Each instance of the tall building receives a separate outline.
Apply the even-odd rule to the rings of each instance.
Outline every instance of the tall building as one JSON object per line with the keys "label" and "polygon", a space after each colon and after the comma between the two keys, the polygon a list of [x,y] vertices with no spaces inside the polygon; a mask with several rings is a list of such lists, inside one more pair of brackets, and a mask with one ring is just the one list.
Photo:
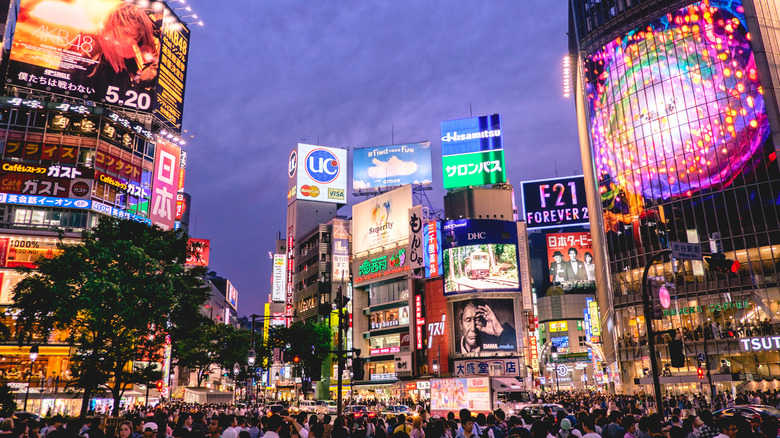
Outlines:
{"label": "tall building", "polygon": [[[22,278],[14,269],[24,266],[35,268],[39,257],[50,257],[57,253],[56,243],[63,232],[65,243],[76,243],[84,230],[93,227],[102,215],[130,219],[171,229],[188,221],[189,196],[183,193],[185,158],[181,150],[182,114],[190,31],[166,2],[99,0],[101,11],[75,12],[65,17],[59,12],[69,1],[14,0],[1,2],[0,19],[5,27],[0,75],[3,85],[0,96],[0,307],[3,322],[13,333],[15,312],[10,306],[12,289]],[[52,392],[55,385],[64,386],[70,378],[69,357],[76,350],[59,342],[56,336],[43,346],[36,361],[29,361],[28,348],[6,345],[0,346],[0,373],[17,391],[27,387],[24,377],[31,372],[31,387],[38,387],[29,410],[37,413],[56,412],[76,413],[81,401]],[[144,33],[138,42],[121,37],[127,25]],[[36,29],[51,29],[70,38],[41,38]],[[117,40],[117,44],[93,44],[98,40]],[[127,391],[132,403],[140,393]]]}
{"label": "tall building", "polygon": [[[746,0],[675,1],[571,0],[569,13],[571,54],[576,58],[575,93],[582,156],[589,196],[597,275],[598,291],[603,329],[607,361],[620,368],[618,383],[629,391],[650,384],[651,356],[645,343],[646,323],[652,323],[659,336],[661,385],[675,383],[675,390],[700,392],[723,391],[738,387],[760,388],[780,372],[776,344],[750,340],[776,333],[780,306],[777,265],[780,260],[780,172],[777,159],[777,145],[780,140],[780,114],[778,110],[778,29],[773,23],[780,14],[780,3]],[[684,242],[705,253],[717,253],[740,264],[723,267],[717,260],[670,260],[668,253],[672,242]],[[672,367],[666,339],[677,330],[684,334],[682,367]],[[642,309],[644,291],[659,290],[658,319],[653,320]],[[646,267],[656,261],[649,269],[647,285],[640,284]]]}

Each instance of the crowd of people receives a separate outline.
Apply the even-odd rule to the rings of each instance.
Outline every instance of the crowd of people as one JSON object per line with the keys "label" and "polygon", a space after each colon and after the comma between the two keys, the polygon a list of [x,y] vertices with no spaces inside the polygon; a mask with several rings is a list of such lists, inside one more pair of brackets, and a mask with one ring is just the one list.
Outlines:
{"label": "crowd of people", "polygon": [[[723,415],[710,409],[711,403],[697,396],[664,398],[662,411],[657,413],[652,398],[639,395],[620,395],[589,391],[563,391],[554,393],[542,393],[534,396],[535,409],[474,414],[467,409],[433,416],[420,404],[414,413],[393,415],[383,418],[373,410],[368,413],[334,416],[284,410],[273,412],[264,403],[248,407],[163,403],[152,408],[134,407],[124,410],[119,418],[98,416],[87,418],[64,418],[58,415],[39,421],[32,417],[10,418],[0,421],[0,438],[427,438],[778,438],[779,419],[772,415]],[[720,401],[723,407],[745,404],[759,404],[780,407],[780,390],[741,393],[734,397],[723,397]]]}

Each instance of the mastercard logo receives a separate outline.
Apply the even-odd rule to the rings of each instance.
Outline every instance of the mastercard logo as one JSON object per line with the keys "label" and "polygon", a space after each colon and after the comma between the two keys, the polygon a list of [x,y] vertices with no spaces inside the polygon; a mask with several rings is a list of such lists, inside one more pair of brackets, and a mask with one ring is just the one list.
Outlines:
{"label": "mastercard logo", "polygon": [[304,196],[308,196],[316,198],[320,193],[320,189],[316,186],[303,185],[302,187],[301,185],[300,193]]}

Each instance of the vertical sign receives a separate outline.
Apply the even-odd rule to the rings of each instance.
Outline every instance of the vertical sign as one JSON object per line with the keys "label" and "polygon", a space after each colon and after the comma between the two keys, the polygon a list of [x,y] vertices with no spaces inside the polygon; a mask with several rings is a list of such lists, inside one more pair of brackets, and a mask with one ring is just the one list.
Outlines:
{"label": "vertical sign", "polygon": [[525,222],[517,222],[518,250],[518,267],[520,274],[521,287],[523,302],[523,309],[527,311],[532,309],[532,301],[531,297],[532,289],[530,270],[530,263],[528,255],[527,230]]}
{"label": "vertical sign", "polygon": [[179,129],[182,123],[183,104],[190,33],[189,29],[176,19],[174,13],[166,6],[165,15],[160,40],[161,50],[158,69],[158,80],[156,88],[157,96],[154,107],[154,111],[168,128]]}
{"label": "vertical sign", "polygon": [[[270,303],[266,303],[264,306],[263,323],[263,345],[268,345],[268,340],[270,329],[271,316]],[[267,358],[263,358],[263,367],[266,367],[268,363]]]}
{"label": "vertical sign", "polygon": [[425,261],[425,277],[430,278],[442,275],[442,271],[441,267],[442,263],[441,238],[441,223],[435,220],[427,223],[424,229],[423,240],[423,245]]}
{"label": "vertical sign", "polygon": [[349,243],[350,225],[348,221],[335,219],[333,223],[332,242],[333,242],[332,255],[332,282],[343,282],[344,279],[349,279]]}
{"label": "vertical sign", "polygon": [[286,271],[286,254],[275,254],[273,259],[272,302],[285,302]]}
{"label": "vertical sign", "polygon": [[178,187],[178,175],[180,155],[180,148],[166,141],[158,139],[155,154],[155,161],[153,183],[152,206],[150,214],[150,218],[154,224],[159,226],[165,230],[173,229],[175,219],[175,197]]}
{"label": "vertical sign", "polygon": [[422,299],[421,295],[415,295],[415,310],[416,332],[416,349],[423,349],[423,332],[425,324],[425,319],[423,315],[422,306]]}
{"label": "vertical sign", "polygon": [[601,334],[599,320],[599,314],[598,305],[595,300],[588,302],[588,308],[590,317],[590,321],[591,329],[593,336],[600,336]]}
{"label": "vertical sign", "polygon": [[531,334],[529,337],[531,363],[532,369],[538,369],[538,352],[537,339],[535,335]]}
{"label": "vertical sign", "polygon": [[422,268],[424,268],[423,247],[423,230],[422,207],[420,204],[409,209],[409,267],[412,274],[419,273]]}
{"label": "vertical sign", "polygon": [[5,268],[8,256],[10,239],[8,238],[0,238],[0,266]]}
{"label": "vertical sign", "polygon": [[293,313],[293,301],[294,271],[294,253],[293,249],[294,239],[293,235],[295,227],[291,226],[288,228],[287,249],[287,286],[285,304],[285,324],[289,327]]}
{"label": "vertical sign", "polygon": [[185,150],[181,150],[179,170],[178,192],[182,194],[184,187],[185,173],[188,154]]}

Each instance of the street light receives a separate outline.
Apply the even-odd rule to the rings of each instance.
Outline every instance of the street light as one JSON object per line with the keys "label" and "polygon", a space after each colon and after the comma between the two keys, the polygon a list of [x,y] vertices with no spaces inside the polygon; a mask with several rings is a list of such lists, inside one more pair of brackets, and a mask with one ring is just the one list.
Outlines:
{"label": "street light", "polygon": [[33,366],[34,362],[38,357],[39,349],[37,345],[33,345],[30,349],[29,355],[31,363],[30,366],[30,370],[28,376],[27,386],[23,411],[24,409],[26,412],[28,400],[29,394],[30,383],[33,370]]}
{"label": "street light", "polygon": [[254,366],[254,365],[256,361],[256,354],[254,350],[252,349],[250,349],[248,353],[248,358],[247,358],[249,367],[250,366]]}
{"label": "street light", "polygon": [[439,368],[439,364],[438,360],[434,359],[432,362],[432,372],[438,376]]}

